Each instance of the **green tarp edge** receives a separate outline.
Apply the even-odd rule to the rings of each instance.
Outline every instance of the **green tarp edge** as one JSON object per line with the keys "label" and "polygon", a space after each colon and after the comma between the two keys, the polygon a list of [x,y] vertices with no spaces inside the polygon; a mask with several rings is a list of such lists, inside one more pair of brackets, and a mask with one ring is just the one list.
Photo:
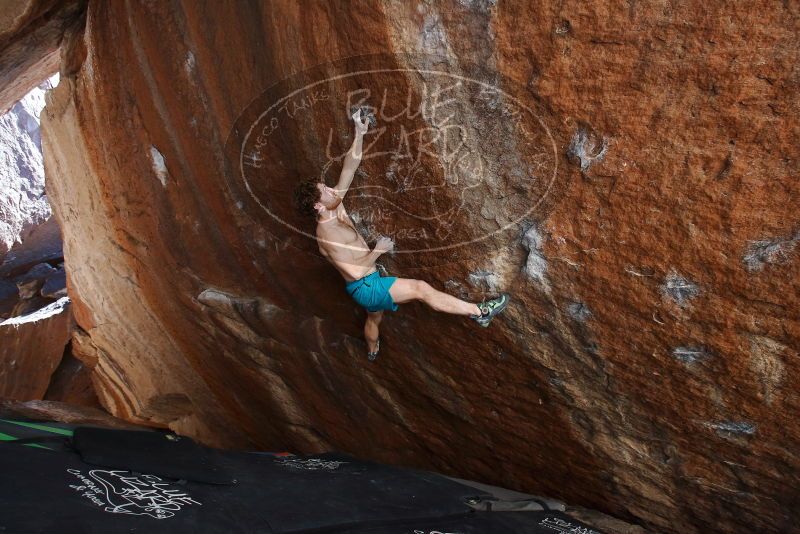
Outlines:
{"label": "green tarp edge", "polygon": [[5,422],[40,430],[46,431],[63,435],[68,436],[73,436],[73,430],[64,429],[56,427],[51,427],[46,425],[34,423],[18,421],[2,419],[0,420]]}
{"label": "green tarp edge", "polygon": [[[16,441],[17,439],[16,437],[0,432],[0,441]],[[53,450],[49,448],[38,444],[24,444],[24,445],[51,450]]]}

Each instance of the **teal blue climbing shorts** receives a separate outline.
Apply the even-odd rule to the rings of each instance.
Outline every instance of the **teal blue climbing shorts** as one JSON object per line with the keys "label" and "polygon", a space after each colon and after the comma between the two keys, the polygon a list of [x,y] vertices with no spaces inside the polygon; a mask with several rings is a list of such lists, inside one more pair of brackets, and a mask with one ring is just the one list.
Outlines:
{"label": "teal blue climbing shorts", "polygon": [[397,279],[397,277],[388,276],[382,277],[378,271],[376,271],[359,279],[346,284],[346,291],[356,302],[370,312],[375,312],[381,310],[397,311],[398,306],[393,300],[388,290]]}

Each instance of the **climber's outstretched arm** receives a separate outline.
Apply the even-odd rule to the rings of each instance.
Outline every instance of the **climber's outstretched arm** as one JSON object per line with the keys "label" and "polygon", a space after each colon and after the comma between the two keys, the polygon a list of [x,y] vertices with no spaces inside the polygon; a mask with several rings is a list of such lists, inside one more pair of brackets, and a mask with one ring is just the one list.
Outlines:
{"label": "climber's outstretched arm", "polygon": [[355,123],[355,138],[344,159],[343,169],[342,169],[339,180],[335,188],[338,196],[344,198],[353,180],[355,172],[360,164],[362,157],[363,137],[367,130],[368,126],[368,120],[366,116],[361,119],[361,110],[357,110],[352,117]]}

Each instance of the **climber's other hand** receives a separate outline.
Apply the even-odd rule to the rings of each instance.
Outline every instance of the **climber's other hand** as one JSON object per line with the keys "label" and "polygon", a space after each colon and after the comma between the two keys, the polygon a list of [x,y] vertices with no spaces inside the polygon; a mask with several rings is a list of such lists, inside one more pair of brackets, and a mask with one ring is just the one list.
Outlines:
{"label": "climber's other hand", "polygon": [[378,240],[375,246],[375,250],[384,253],[391,252],[394,248],[394,243],[391,238],[386,237],[382,237],[378,239]]}

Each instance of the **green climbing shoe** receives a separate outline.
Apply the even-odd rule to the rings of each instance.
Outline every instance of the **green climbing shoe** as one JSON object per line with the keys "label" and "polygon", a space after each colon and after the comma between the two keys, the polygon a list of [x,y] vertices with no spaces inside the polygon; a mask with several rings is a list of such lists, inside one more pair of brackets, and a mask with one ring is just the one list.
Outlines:
{"label": "green climbing shoe", "polygon": [[482,313],[480,316],[476,315],[471,315],[470,317],[483,327],[487,327],[493,318],[504,310],[510,301],[510,295],[503,293],[498,297],[488,301],[481,302],[478,306]]}

